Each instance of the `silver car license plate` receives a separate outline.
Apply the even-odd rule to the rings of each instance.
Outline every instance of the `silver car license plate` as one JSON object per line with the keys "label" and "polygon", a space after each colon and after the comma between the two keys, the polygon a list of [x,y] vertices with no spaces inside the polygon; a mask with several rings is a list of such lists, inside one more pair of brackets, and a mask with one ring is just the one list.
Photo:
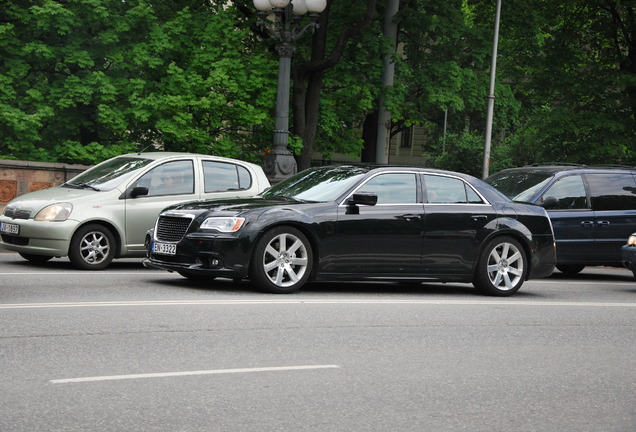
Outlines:
{"label": "silver car license plate", "polygon": [[19,235],[19,225],[15,224],[6,223],[0,222],[0,232],[7,234]]}
{"label": "silver car license plate", "polygon": [[176,244],[173,244],[156,242],[153,245],[153,253],[157,254],[170,255],[175,255],[176,253]]}

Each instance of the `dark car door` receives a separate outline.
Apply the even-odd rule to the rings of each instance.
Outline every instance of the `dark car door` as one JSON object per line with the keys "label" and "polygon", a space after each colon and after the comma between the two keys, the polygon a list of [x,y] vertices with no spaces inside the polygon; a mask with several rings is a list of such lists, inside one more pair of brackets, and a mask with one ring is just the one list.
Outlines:
{"label": "dark car door", "polygon": [[552,197],[558,199],[558,206],[554,208],[549,208],[548,213],[553,225],[557,249],[557,261],[562,264],[575,263],[593,263],[595,259],[594,254],[589,253],[594,249],[594,234],[596,222],[596,217],[589,204],[585,184],[581,174],[562,176],[556,179],[543,194],[539,202],[545,202]]}
{"label": "dark car door", "polygon": [[612,173],[599,173],[585,174],[590,190],[591,203],[595,218],[594,231],[594,258],[597,263],[620,265],[620,256],[621,248],[630,234],[636,230],[636,184],[630,172],[614,172]]}
{"label": "dark car door", "polygon": [[422,244],[423,206],[420,201],[417,175],[412,172],[385,172],[372,177],[358,188],[355,192],[374,193],[379,197],[376,206],[351,206],[344,203],[338,207],[338,217],[336,229],[335,248],[337,256],[335,267],[341,273],[394,274],[406,274],[418,271]]}
{"label": "dark car door", "polygon": [[494,221],[497,217],[496,212],[479,194],[461,179],[447,176],[427,174],[423,176],[425,188],[425,232],[422,253],[422,268],[427,274],[444,275],[455,275],[470,274],[473,268],[473,264],[478,258],[481,242],[494,227]]}

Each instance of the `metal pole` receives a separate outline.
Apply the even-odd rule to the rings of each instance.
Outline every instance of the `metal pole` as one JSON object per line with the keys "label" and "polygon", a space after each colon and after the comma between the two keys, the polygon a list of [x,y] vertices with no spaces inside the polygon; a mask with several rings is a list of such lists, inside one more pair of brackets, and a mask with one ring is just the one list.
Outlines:
{"label": "metal pole", "polygon": [[493,42],[492,59],[490,77],[490,84],[488,96],[487,117],[485,139],[484,149],[483,170],[482,178],[486,178],[489,174],[490,156],[494,110],[495,94],[495,87],[496,69],[500,18],[501,4],[501,0],[497,0],[496,7],[494,34]]}
{"label": "metal pole", "polygon": [[292,153],[288,150],[289,132],[289,109],[291,74],[291,60],[294,50],[291,40],[290,25],[292,7],[290,3],[284,10],[275,11],[280,24],[285,27],[281,31],[281,41],[276,47],[279,58],[279,63],[276,108],[275,127],[273,141],[273,149],[266,154],[263,168],[270,181],[276,183],[296,173],[297,169],[297,163]]}

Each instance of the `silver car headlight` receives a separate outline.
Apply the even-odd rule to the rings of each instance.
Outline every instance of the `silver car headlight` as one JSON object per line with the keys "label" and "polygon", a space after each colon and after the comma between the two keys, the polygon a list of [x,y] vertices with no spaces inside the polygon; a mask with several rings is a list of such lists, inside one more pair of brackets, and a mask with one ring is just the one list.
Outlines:
{"label": "silver car headlight", "polygon": [[628,237],[627,244],[630,246],[636,246],[636,233],[633,233]]}
{"label": "silver car headlight", "polygon": [[235,232],[239,230],[242,226],[245,221],[245,218],[237,217],[211,217],[204,220],[199,229],[206,229],[215,230],[226,233]]}
{"label": "silver car headlight", "polygon": [[48,206],[39,211],[33,220],[40,221],[65,221],[69,217],[71,213],[73,208],[72,204],[68,203],[57,203]]}

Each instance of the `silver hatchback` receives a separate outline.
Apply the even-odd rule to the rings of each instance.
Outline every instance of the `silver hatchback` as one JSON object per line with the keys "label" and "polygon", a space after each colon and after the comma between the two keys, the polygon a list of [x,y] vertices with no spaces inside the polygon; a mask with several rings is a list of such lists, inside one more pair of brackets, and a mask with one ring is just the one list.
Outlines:
{"label": "silver hatchback", "polygon": [[74,266],[81,269],[97,270],[107,267],[114,258],[145,257],[144,241],[147,230],[152,226],[160,211],[167,206],[190,200],[253,196],[271,186],[260,166],[251,163],[222,157],[184,153],[152,152],[118,156],[101,163],[59,186],[19,196],[8,204],[0,218],[1,245],[6,249],[17,252],[28,261],[43,262],[55,257],[68,256]]}

